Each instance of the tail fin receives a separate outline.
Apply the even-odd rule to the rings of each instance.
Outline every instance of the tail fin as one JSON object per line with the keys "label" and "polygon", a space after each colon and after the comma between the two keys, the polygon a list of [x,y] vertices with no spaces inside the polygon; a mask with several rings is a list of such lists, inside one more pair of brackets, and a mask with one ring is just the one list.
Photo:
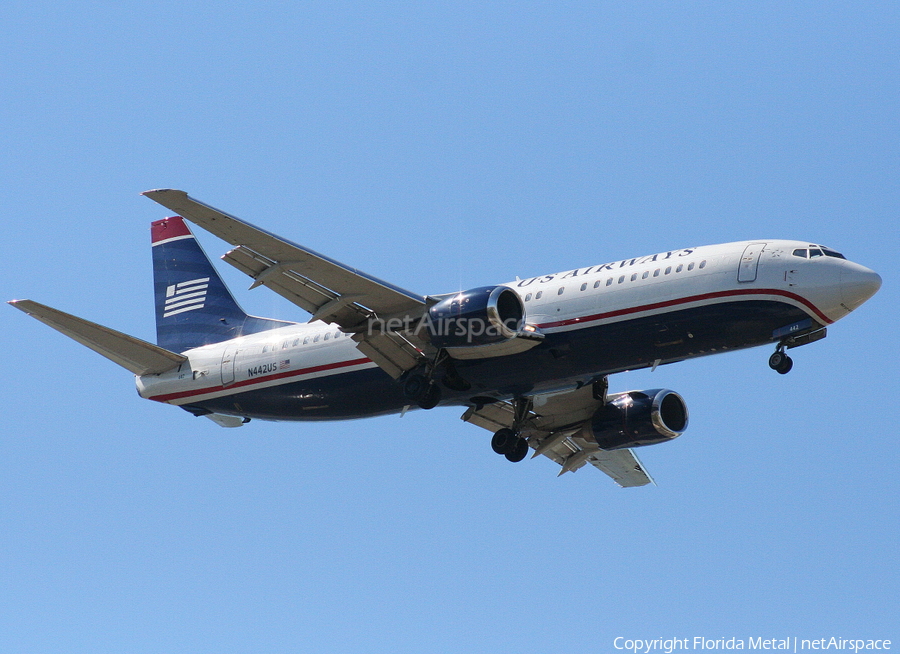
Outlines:
{"label": "tail fin", "polygon": [[186,224],[183,218],[176,216],[151,223],[156,320],[158,345],[169,350],[180,352],[200,346],[224,341],[244,335],[265,331],[292,324],[288,322],[250,316],[241,309]]}

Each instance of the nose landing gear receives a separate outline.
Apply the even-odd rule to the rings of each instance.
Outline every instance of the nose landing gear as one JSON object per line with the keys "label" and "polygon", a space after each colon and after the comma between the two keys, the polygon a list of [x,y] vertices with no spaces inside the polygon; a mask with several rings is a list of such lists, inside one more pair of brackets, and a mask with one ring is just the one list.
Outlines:
{"label": "nose landing gear", "polygon": [[768,363],[770,368],[783,375],[789,373],[793,366],[793,361],[784,351],[784,346],[780,344],[778,348],[770,357]]}
{"label": "nose landing gear", "polygon": [[809,318],[776,330],[773,335],[773,339],[778,339],[776,350],[769,358],[769,367],[781,374],[786,374],[793,368],[793,361],[785,352],[785,350],[803,346],[821,340],[827,336],[827,328]]}

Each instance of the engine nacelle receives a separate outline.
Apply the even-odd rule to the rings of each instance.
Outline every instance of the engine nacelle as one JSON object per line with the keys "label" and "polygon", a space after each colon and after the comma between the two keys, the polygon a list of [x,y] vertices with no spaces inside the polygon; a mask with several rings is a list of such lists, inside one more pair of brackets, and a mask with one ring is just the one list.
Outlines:
{"label": "engine nacelle", "polygon": [[500,343],[517,336],[524,325],[525,312],[523,302],[515,291],[505,286],[490,286],[463,291],[441,301],[430,308],[426,318],[426,325],[431,343],[438,348],[466,348]]}
{"label": "engine nacelle", "polygon": [[585,439],[594,439],[602,450],[613,450],[651,445],[671,440],[679,436],[686,430],[688,423],[688,410],[682,397],[673,391],[665,389],[655,389],[643,391],[631,391],[611,396],[607,404],[603,407],[584,425],[581,434]]}

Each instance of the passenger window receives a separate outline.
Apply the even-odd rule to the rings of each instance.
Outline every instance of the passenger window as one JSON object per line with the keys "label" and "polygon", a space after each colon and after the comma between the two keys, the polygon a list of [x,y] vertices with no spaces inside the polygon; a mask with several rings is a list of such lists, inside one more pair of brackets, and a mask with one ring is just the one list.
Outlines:
{"label": "passenger window", "polygon": [[702,269],[706,267],[707,261],[705,260],[700,263],[699,268]]}
{"label": "passenger window", "polygon": [[687,269],[688,271],[692,271],[694,267],[695,264],[693,262],[689,264]]}
{"label": "passenger window", "polygon": [[625,277],[623,274],[618,280],[618,284],[622,284],[624,282],[625,278]]}
{"label": "passenger window", "polygon": [[560,287],[558,291],[558,295],[562,295],[564,291],[564,287]]}
{"label": "passenger window", "polygon": [[660,273],[660,269],[656,269],[653,274],[654,277],[658,277]]}
{"label": "passenger window", "polygon": [[313,343],[317,343],[319,341],[320,335],[317,334],[314,338],[313,341]]}
{"label": "passenger window", "polygon": [[599,280],[597,280],[594,284],[593,288],[595,289],[600,287],[601,281]]}
{"label": "passenger window", "polygon": [[648,278],[649,274],[649,271],[645,271],[642,275],[642,279],[644,279]]}
{"label": "passenger window", "polygon": [[613,278],[609,278],[606,283],[606,286],[608,286],[612,285],[613,281]]}
{"label": "passenger window", "polygon": [[532,299],[532,294],[530,293],[528,293],[525,298],[526,303]]}
{"label": "passenger window", "polygon": [[310,337],[308,336],[306,336],[303,341],[304,346],[305,345],[309,343]]}
{"label": "passenger window", "polygon": [[683,269],[683,264],[679,264],[676,269],[676,273],[680,273]]}
{"label": "passenger window", "polygon": [[665,275],[669,275],[670,274],[672,270],[671,266],[670,266],[665,269]]}
{"label": "passenger window", "polygon": [[330,339],[330,333],[326,333],[324,336],[324,340],[326,341]]}
{"label": "passenger window", "polygon": [[542,291],[538,291],[535,297],[536,300],[541,298],[542,294]]}
{"label": "passenger window", "polygon": [[585,283],[583,284],[582,284],[580,289],[581,291],[585,291],[587,287],[587,284]]}

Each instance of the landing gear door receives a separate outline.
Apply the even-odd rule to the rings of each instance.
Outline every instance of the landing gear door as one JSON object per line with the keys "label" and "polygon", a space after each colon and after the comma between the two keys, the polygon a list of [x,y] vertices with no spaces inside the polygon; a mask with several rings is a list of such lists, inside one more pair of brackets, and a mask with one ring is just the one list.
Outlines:
{"label": "landing gear door", "polygon": [[746,247],[741,258],[738,273],[738,282],[752,282],[756,280],[759,260],[761,254],[765,247],[766,243],[752,243]]}
{"label": "landing gear door", "polygon": [[223,354],[221,365],[221,381],[223,386],[227,386],[235,382],[235,364],[238,352],[237,348],[233,345],[229,345]]}

